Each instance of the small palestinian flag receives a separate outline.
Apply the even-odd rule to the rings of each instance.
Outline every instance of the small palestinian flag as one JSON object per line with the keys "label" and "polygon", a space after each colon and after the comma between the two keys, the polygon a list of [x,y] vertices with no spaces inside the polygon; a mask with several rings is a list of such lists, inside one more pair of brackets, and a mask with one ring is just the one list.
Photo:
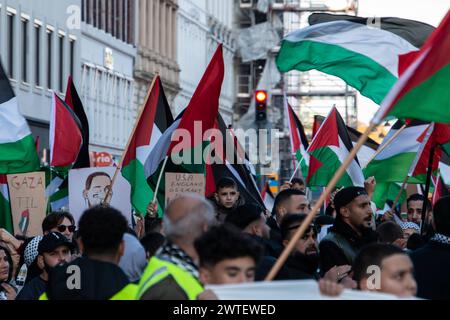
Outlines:
{"label": "small palestinian flag", "polygon": [[22,234],[22,235],[26,235],[28,229],[30,217],[30,213],[28,208],[21,213],[21,217],[19,223],[19,227]]}

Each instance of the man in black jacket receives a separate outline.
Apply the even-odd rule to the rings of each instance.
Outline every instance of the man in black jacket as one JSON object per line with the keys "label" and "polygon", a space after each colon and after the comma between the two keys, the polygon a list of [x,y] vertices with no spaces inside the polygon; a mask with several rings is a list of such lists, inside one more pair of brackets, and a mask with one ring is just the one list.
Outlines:
{"label": "man in black jacket", "polygon": [[288,214],[308,214],[310,211],[310,205],[305,193],[299,190],[293,189],[286,189],[278,193],[274,201],[274,204],[272,212],[272,216],[268,219],[267,223],[271,229],[270,235],[270,239],[277,242],[281,245],[282,240],[281,235],[280,226],[283,218]]}
{"label": "man in black jacket", "polygon": [[360,249],[365,245],[377,241],[377,234],[371,229],[373,221],[372,217],[373,213],[371,207],[370,199],[365,189],[361,187],[348,187],[339,191],[334,198],[334,206],[337,212],[336,219],[327,236],[321,241],[319,246],[320,258],[320,266],[322,274],[326,273],[330,269],[334,266],[347,265],[352,265],[355,257]]}
{"label": "man in black jacket", "polygon": [[417,297],[432,299],[450,299],[450,207],[450,196],[446,196],[438,200],[433,209],[433,220],[436,233],[427,244],[412,253],[411,258],[413,262],[418,289]]}
{"label": "man in black jacket", "polygon": [[83,256],[66,265],[54,268],[49,274],[49,279],[45,294],[39,299],[48,300],[135,300],[137,290],[135,285],[131,284],[129,280],[118,264],[124,252],[123,236],[127,229],[127,222],[125,218],[118,210],[108,207],[96,206],[85,211],[79,222],[79,243]]}

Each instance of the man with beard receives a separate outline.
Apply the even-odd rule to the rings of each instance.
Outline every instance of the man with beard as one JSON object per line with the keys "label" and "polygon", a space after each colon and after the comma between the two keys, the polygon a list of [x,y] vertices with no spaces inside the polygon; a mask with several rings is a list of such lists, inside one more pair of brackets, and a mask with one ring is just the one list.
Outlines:
{"label": "man with beard", "polygon": [[[318,266],[319,261],[317,243],[317,235],[312,224],[305,232],[303,236],[296,242],[295,248],[290,256],[287,260],[285,265],[289,274],[289,279],[319,279]],[[281,233],[283,246],[286,247],[289,243],[298,228],[307,216],[304,214],[292,214],[286,216],[281,223]]]}
{"label": "man with beard", "polygon": [[38,300],[40,296],[44,293],[47,287],[48,277],[50,270],[55,267],[70,262],[71,260],[71,252],[74,248],[74,244],[65,237],[65,236],[58,232],[50,232],[42,238],[38,246],[37,266],[43,271],[40,275],[34,278],[23,287],[16,299],[17,300]]}
{"label": "man with beard", "polygon": [[321,272],[325,273],[335,266],[348,265],[352,265],[359,250],[365,245],[377,241],[377,234],[372,230],[373,214],[369,196],[364,188],[351,186],[341,190],[334,196],[334,205],[337,215],[334,223],[326,237],[320,243],[319,249],[320,255],[320,264]]}

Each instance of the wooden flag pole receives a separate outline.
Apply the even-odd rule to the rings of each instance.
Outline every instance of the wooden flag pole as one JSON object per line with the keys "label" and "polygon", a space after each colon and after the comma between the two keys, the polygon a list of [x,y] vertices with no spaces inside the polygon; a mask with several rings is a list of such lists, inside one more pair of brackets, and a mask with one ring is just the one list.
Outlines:
{"label": "wooden flag pole", "polygon": [[154,193],[153,201],[151,202],[155,203],[156,201],[157,196],[160,183],[162,176],[164,172],[165,167],[169,157],[170,156],[166,155],[163,165],[161,169],[161,171],[158,178],[156,186]]}
{"label": "wooden flag pole", "polygon": [[150,87],[147,93],[146,97],[142,106],[140,109],[132,130],[125,147],[118,165],[113,176],[112,180],[102,204],[104,206],[108,206],[109,202],[108,198],[111,192],[119,171],[121,170],[124,159],[124,157],[128,150],[130,144],[138,125],[146,105],[157,79],[159,75],[160,74],[156,73],[153,79]]}
{"label": "wooden flag pole", "polygon": [[384,144],[380,147],[368,161],[365,166],[365,167],[374,159],[394,140],[407,126],[405,123],[401,128],[399,128],[395,134]]}
{"label": "wooden flag pole", "polygon": [[407,181],[410,176],[411,175],[407,174],[403,182],[402,183],[400,190],[397,195],[394,201],[392,206],[391,207],[392,212],[395,213],[395,208],[397,205],[400,199],[402,193],[405,188]]}
{"label": "wooden flag pole", "polygon": [[370,125],[359,139],[356,145],[352,149],[343,163],[336,172],[324,191],[314,206],[301,225],[299,226],[294,235],[285,248],[265,279],[267,281],[272,281],[275,277],[293,250],[297,242],[312,222],[316,214],[341,177],[354,159],[357,153],[366,141],[369,135],[375,127],[376,125],[372,120]]}

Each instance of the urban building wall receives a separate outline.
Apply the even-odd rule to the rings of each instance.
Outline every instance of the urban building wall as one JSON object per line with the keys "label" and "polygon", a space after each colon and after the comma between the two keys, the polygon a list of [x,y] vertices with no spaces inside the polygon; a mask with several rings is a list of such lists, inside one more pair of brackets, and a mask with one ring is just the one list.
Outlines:
{"label": "urban building wall", "polygon": [[233,108],[235,93],[235,76],[234,65],[235,44],[232,32],[234,17],[234,0],[185,0],[179,2],[179,7],[177,17],[177,58],[180,69],[180,92],[175,99],[174,106],[174,113],[177,114],[187,106],[207,66],[219,43],[223,43],[223,47],[225,67],[225,76],[222,88],[219,110],[225,121],[228,125],[232,123]]}

